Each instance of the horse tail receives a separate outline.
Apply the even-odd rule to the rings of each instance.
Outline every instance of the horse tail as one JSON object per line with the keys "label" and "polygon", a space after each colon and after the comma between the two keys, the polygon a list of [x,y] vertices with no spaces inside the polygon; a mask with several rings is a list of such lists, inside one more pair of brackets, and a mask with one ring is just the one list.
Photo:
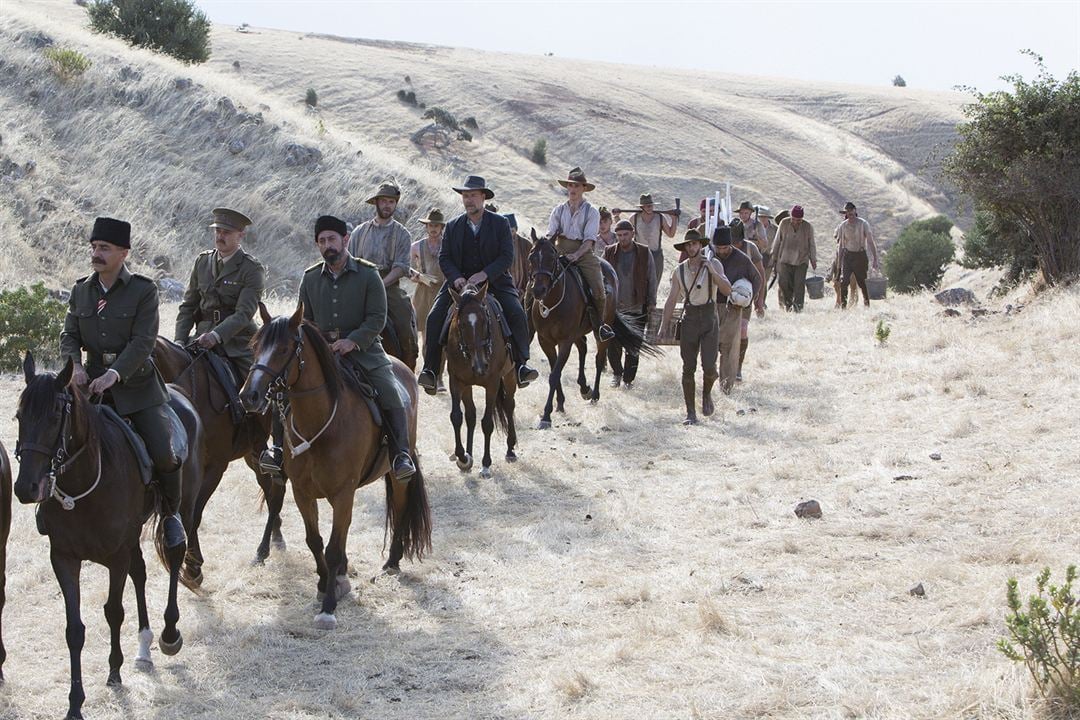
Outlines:
{"label": "horse tail", "polygon": [[617,311],[612,328],[615,334],[614,342],[618,343],[629,355],[661,356],[661,352],[658,346],[647,341],[642,330],[623,313]]}
{"label": "horse tail", "polygon": [[495,418],[498,429],[506,435],[509,431],[509,419],[508,396],[506,389],[505,380],[500,379],[497,394],[495,400]]}
{"label": "horse tail", "polygon": [[152,520],[153,524],[152,529],[153,540],[156,553],[163,567],[168,571],[169,569],[169,563],[164,542],[164,526],[160,512],[155,512]]}
{"label": "horse tail", "polygon": [[384,546],[387,533],[395,541],[400,540],[405,559],[421,561],[425,552],[430,552],[432,547],[431,541],[432,525],[431,513],[419,459],[413,455],[416,471],[408,481],[407,502],[403,517],[395,517],[393,509],[393,481],[388,473],[385,478],[386,494],[386,515],[384,529]]}

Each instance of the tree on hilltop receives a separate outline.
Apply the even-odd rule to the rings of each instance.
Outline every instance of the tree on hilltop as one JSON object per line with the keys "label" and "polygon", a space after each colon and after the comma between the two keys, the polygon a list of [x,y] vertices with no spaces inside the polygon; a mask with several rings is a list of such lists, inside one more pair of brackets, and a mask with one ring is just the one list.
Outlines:
{"label": "tree on hilltop", "polygon": [[198,64],[208,61],[210,54],[209,21],[204,13],[189,0],[92,0],[86,7],[92,30],[124,39],[131,45],[167,54],[188,64]]}

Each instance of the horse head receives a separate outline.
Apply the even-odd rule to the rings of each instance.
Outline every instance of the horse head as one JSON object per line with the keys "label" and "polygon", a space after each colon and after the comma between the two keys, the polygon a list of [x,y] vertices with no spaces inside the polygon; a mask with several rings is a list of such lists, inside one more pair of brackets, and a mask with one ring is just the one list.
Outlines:
{"label": "horse head", "polygon": [[561,269],[558,258],[558,252],[552,239],[545,236],[538,236],[533,228],[531,233],[532,239],[532,244],[529,256],[529,273],[532,279],[533,297],[540,299],[544,298],[553,286]]}
{"label": "horse head", "polygon": [[463,358],[471,362],[473,372],[480,377],[486,375],[490,365],[493,349],[494,320],[487,299],[488,286],[485,282],[482,286],[466,285],[460,293],[451,288],[450,291],[456,307],[456,324],[457,349]]}
{"label": "horse head", "polygon": [[283,391],[296,382],[303,364],[298,361],[303,351],[303,335],[301,329],[303,318],[303,302],[299,303],[294,313],[290,316],[272,317],[264,304],[260,302],[259,307],[262,326],[251,342],[256,361],[252,366],[240,392],[240,399],[246,411],[261,414],[267,410],[269,393],[277,388]]}
{"label": "horse head", "polygon": [[74,365],[70,356],[59,375],[48,373],[37,374],[35,362],[31,353],[27,352],[23,364],[26,386],[20,396],[16,415],[19,429],[15,454],[20,464],[18,476],[14,486],[14,493],[22,503],[39,503],[49,498],[57,471],[68,457],[68,448],[75,444],[76,423],[72,422],[75,403],[85,402],[78,388],[72,381]]}

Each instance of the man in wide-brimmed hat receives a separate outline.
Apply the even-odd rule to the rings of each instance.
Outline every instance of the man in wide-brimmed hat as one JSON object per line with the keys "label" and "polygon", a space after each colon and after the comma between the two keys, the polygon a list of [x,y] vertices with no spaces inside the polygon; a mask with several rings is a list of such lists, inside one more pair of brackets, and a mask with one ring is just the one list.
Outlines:
{"label": "man in wide-brimmed hat", "polygon": [[424,365],[417,382],[429,394],[436,394],[440,380],[442,357],[442,333],[452,300],[448,289],[462,290],[466,284],[478,285],[486,282],[489,293],[498,300],[511,331],[511,348],[515,363],[518,386],[523,388],[538,377],[537,371],[528,366],[530,338],[525,314],[509,270],[514,257],[514,245],[509,222],[506,218],[485,208],[485,201],[493,198],[495,193],[481,176],[469,176],[462,185],[452,188],[461,195],[465,212],[452,219],[446,226],[439,261],[446,279],[429,313],[425,329]]}
{"label": "man in wide-brimmed hat", "polygon": [[766,282],[773,262],[771,250],[777,231],[777,227],[774,214],[767,208],[763,206],[755,206],[757,215],[761,225],[764,229],[766,241],[763,247],[759,247],[762,253],[762,260],[766,273]]}
{"label": "man in wide-brimmed hat", "polygon": [[840,278],[840,298],[842,307],[847,307],[847,292],[850,279],[853,275],[863,296],[865,306],[869,307],[870,301],[866,280],[869,266],[876,270],[879,266],[879,259],[873,235],[868,222],[859,216],[855,204],[849,201],[840,212],[845,218],[836,229],[838,243]]}
{"label": "man in wide-brimmed hat", "polygon": [[549,217],[548,237],[554,240],[557,250],[571,262],[577,265],[592,297],[592,306],[589,312],[590,319],[601,340],[606,341],[614,338],[614,332],[606,320],[606,294],[600,260],[593,250],[599,230],[599,211],[584,199],[584,193],[595,189],[595,185],[589,182],[580,167],[574,167],[568,174],[567,179],[558,181],[567,191],[567,201],[555,206]]}
{"label": "man in wide-brimmed hat", "polygon": [[[618,281],[617,287],[616,310],[624,314],[629,324],[636,327],[644,334],[649,315],[656,305],[657,283],[653,265],[653,258],[647,247],[634,241],[633,223],[621,219],[615,226],[616,244],[606,247],[603,258],[614,268]],[[607,349],[607,356],[613,371],[612,387],[619,387],[622,383],[628,390],[636,378],[639,362],[639,355],[625,352],[618,343],[611,343]]]}
{"label": "man in wide-brimmed hat", "polygon": [[401,189],[394,180],[383,181],[366,203],[376,207],[376,216],[356,227],[350,236],[348,250],[352,256],[368,260],[378,267],[386,289],[388,316],[388,328],[393,334],[388,352],[402,360],[410,369],[414,369],[418,352],[416,321],[412,305],[399,281],[408,275],[411,237],[406,227],[393,218],[394,213],[401,196]]}
{"label": "man in wide-brimmed hat", "polygon": [[644,193],[639,196],[638,210],[633,212],[630,221],[634,226],[636,241],[646,246],[653,255],[654,271],[658,284],[664,270],[663,245],[663,236],[670,238],[675,236],[679,217],[655,212],[655,204],[651,193]]}
{"label": "man in wide-brimmed hat", "polygon": [[[750,303],[740,306],[732,302],[728,292],[718,292],[716,306],[719,322],[719,371],[721,387],[724,393],[729,393],[738,378],[741,352],[741,338],[745,320],[748,324],[748,314]],[[747,254],[736,247],[734,243],[735,227],[720,225],[714,231],[710,250],[723,263],[726,275],[732,285],[743,279],[750,284],[752,291],[751,298],[759,297],[764,283],[760,272]],[[753,244],[747,243],[747,248]]]}
{"label": "man in wide-brimmed hat", "polygon": [[804,306],[805,294],[805,281],[808,263],[816,271],[816,246],[813,227],[804,217],[804,209],[798,204],[791,208],[790,215],[780,221],[772,249],[772,253],[776,259],[781,301],[787,311],[801,312]]}
{"label": "man in wide-brimmed hat", "polygon": [[[182,481],[181,466],[187,454],[185,433],[174,433],[172,428],[183,427],[169,403],[169,395],[161,376],[151,358],[159,327],[159,300],[157,287],[152,279],[129,271],[125,263],[131,244],[131,226],[127,222],[99,216],[95,221],[90,238],[92,274],[76,281],[70,293],[69,306],[60,338],[61,358],[73,361],[72,381],[88,390],[90,396],[102,396],[111,400],[116,412],[128,420],[144,441],[159,484],[165,546],[172,549],[187,541],[180,515]],[[83,367],[83,350],[88,361]]]}
{"label": "man in wide-brimmed hat", "polygon": [[659,332],[661,336],[669,337],[673,334],[672,320],[676,303],[683,299],[683,311],[679,334],[680,350],[683,364],[681,382],[686,410],[684,425],[697,424],[695,376],[698,359],[700,355],[703,374],[702,415],[711,416],[714,410],[711,391],[717,379],[718,319],[715,309],[717,294],[731,292],[731,287],[722,263],[714,257],[707,257],[703,250],[704,240],[696,228],[686,231],[683,241],[673,244],[674,250],[686,253],[687,258],[678,264],[671,276],[669,295],[664,308]]}
{"label": "man in wide-brimmed hat", "polygon": [[599,217],[599,228],[597,238],[594,244],[593,250],[599,257],[603,258],[607,248],[616,244],[618,239],[613,228],[613,216],[611,211],[605,206],[598,207]]}
{"label": "man in wide-brimmed hat", "polygon": [[445,281],[445,277],[439,265],[439,259],[446,222],[445,218],[440,209],[434,207],[418,222],[424,226],[425,236],[414,241],[411,248],[411,264],[412,272],[410,276],[416,284],[412,300],[416,316],[418,331],[425,332],[427,318],[435,298]]}

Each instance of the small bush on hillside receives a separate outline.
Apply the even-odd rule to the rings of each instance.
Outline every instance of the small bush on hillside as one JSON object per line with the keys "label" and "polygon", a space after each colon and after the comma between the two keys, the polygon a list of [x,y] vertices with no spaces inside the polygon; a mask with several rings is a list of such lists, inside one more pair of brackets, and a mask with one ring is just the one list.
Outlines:
{"label": "small bush on hillside", "polygon": [[903,77],[897,74],[892,81],[892,85],[896,87],[906,87],[906,82]]}
{"label": "small bush on hillside", "polygon": [[934,218],[913,223],[902,231],[899,238],[885,257],[884,268],[890,287],[899,292],[913,292],[925,288],[935,288],[940,281],[946,266],[954,259],[955,249],[948,230],[953,226],[947,218],[939,216]]}
{"label": "small bush on hillside", "polygon": [[308,88],[306,93],[305,100],[306,105],[313,108],[317,106],[318,102],[318,96],[316,90],[312,88]]}
{"label": "small bush on hillside", "polygon": [[478,124],[474,116],[470,116],[461,121],[461,126],[467,128],[474,130],[478,130]]}
{"label": "small bush on hillside", "polygon": [[397,93],[397,98],[402,102],[416,107],[417,103],[415,92],[410,90],[400,89]]}
{"label": "small bush on hillside", "polygon": [[535,163],[542,166],[546,164],[546,156],[547,144],[545,139],[541,138],[542,139],[537,139],[532,149],[530,159]]}
{"label": "small bush on hillside", "polygon": [[1016,578],[1007,580],[1007,601],[1010,612],[1005,619],[1010,639],[998,640],[998,649],[1012,661],[1025,663],[1042,697],[1063,704],[1065,710],[1080,710],[1080,601],[1072,591],[1072,586],[1077,576],[1077,566],[1071,565],[1066,569],[1065,585],[1049,585],[1050,569],[1045,567],[1036,579],[1038,595],[1029,596],[1027,612],[1023,612]]}
{"label": "small bush on hillside", "polygon": [[91,67],[92,63],[87,57],[78,51],[70,48],[48,47],[43,52],[44,56],[49,60],[51,69],[59,79],[66,82],[80,76]]}
{"label": "small bush on hillside", "polygon": [[92,0],[87,7],[91,30],[119,37],[136,47],[143,47],[172,56],[185,63],[194,64],[206,62],[210,57],[209,21],[204,13],[189,0]]}
{"label": "small bush on hillside", "polygon": [[422,116],[423,119],[432,119],[437,124],[453,130],[461,130],[459,124],[454,115],[441,107],[435,106],[426,110]]}
{"label": "small bush on hillside", "polygon": [[875,329],[875,339],[881,347],[882,346],[886,345],[891,332],[891,327],[883,320],[879,319]]}
{"label": "small bush on hillside", "polygon": [[31,351],[40,362],[47,365],[55,365],[59,358],[59,336],[62,331],[67,308],[64,303],[50,297],[43,283],[39,282],[28,288],[24,287],[0,292],[0,371],[18,371],[22,366],[23,356],[27,350]]}

